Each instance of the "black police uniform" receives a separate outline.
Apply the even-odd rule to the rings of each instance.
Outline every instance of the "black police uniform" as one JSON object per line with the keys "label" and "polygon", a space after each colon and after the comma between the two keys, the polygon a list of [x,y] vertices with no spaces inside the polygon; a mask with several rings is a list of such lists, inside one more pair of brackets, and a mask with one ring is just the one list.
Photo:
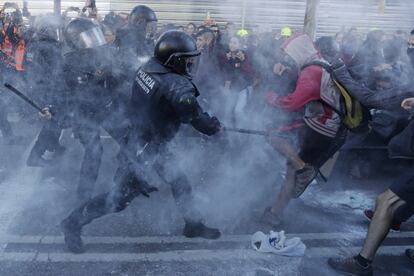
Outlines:
{"label": "black police uniform", "polygon": [[75,137],[79,139],[84,148],[84,154],[81,166],[78,188],[78,194],[80,201],[91,197],[98,175],[103,152],[103,148],[100,137],[100,128],[103,127],[118,143],[124,135],[123,131],[127,129],[124,125],[126,118],[124,114],[125,108],[118,102],[119,96],[116,89],[118,81],[114,75],[113,49],[106,44],[102,31],[93,21],[83,18],[79,18],[69,22],[64,31],[65,41],[70,51],[64,55],[63,75],[65,80],[67,95],[67,105],[71,115],[71,123]]}
{"label": "black police uniform", "polygon": [[136,71],[142,64],[141,58],[152,56],[154,48],[153,33],[147,33],[147,25],[158,20],[153,10],[146,6],[139,5],[132,10],[129,16],[127,25],[117,30],[116,34],[116,38],[114,42],[115,47],[118,49],[118,58],[121,62],[122,68],[128,76],[128,80],[132,79]]}
{"label": "black police uniform", "polygon": [[[191,186],[187,178],[183,172],[176,170],[167,170],[165,165],[172,155],[167,151],[166,146],[176,134],[181,124],[186,123],[190,124],[199,131],[208,135],[214,135],[220,128],[220,123],[215,117],[211,117],[201,109],[196,99],[198,92],[195,86],[188,77],[175,73],[169,68],[159,63],[156,59],[152,58],[138,70],[134,82],[131,101],[131,120],[133,125],[127,139],[120,152],[121,167],[117,170],[114,180],[117,186],[109,193],[99,195],[73,211],[62,223],[64,229],[66,242],[70,250],[76,252],[82,252],[79,248],[71,248],[71,241],[67,241],[75,237],[80,239],[80,233],[82,226],[88,224],[94,219],[113,212],[118,212],[126,208],[133,199],[141,194],[147,195],[157,189],[148,184],[146,173],[150,168],[155,169],[164,181],[171,185],[173,195],[177,205],[184,217],[187,225],[197,225],[200,221],[200,217],[194,210],[192,201]],[[190,229],[185,236],[192,237]],[[219,237],[219,231],[217,235],[213,238]]]}
{"label": "black police uniform", "polygon": [[[2,134],[3,138],[9,138],[13,135],[11,126],[9,120],[8,122],[7,113],[8,115],[7,108],[8,110],[7,105],[4,98],[5,97],[5,93],[0,91],[0,130]],[[1,84],[5,82],[4,77],[6,69],[6,65],[4,63],[3,58],[4,58],[1,52],[0,53],[0,82]],[[0,37],[1,38],[1,32]],[[0,42],[1,44],[1,39]]]}
{"label": "black police uniform", "polygon": [[137,59],[142,56],[151,56],[153,52],[154,46],[153,40],[146,37],[145,29],[135,26],[131,25],[127,25],[117,30],[116,34],[116,38],[114,42],[115,46],[117,47],[123,62],[130,64],[134,62],[133,66],[135,66]]}
{"label": "black police uniform", "polygon": [[110,50],[104,46],[102,48],[79,52],[73,52],[65,56],[64,74],[67,86],[71,88],[71,93],[69,100],[73,115],[72,125],[75,138],[79,139],[84,148],[84,154],[82,162],[78,187],[78,195],[80,199],[83,199],[91,197],[98,175],[103,152],[103,148],[100,136],[100,127],[104,128],[119,144],[124,136],[126,131],[127,119],[124,113],[127,110],[123,106],[116,89],[117,79],[113,76],[111,64],[104,61],[111,55],[106,50]]}
{"label": "black police uniform", "polygon": [[28,69],[28,78],[32,92],[31,94],[36,96],[35,100],[43,106],[52,106],[54,110],[59,110],[59,113],[54,114],[53,120],[45,122],[29,155],[27,163],[30,166],[41,166],[46,165],[46,161],[42,157],[46,150],[57,153],[63,153],[64,147],[60,145],[59,141],[62,130],[65,126],[64,118],[66,98],[63,84],[62,67],[63,62],[62,57],[62,51],[60,43],[55,38],[44,35],[42,36],[39,35],[37,40],[33,42],[28,52],[28,56],[30,60],[30,66]]}
{"label": "black police uniform", "polygon": [[[0,98],[0,130],[2,132],[3,138],[10,139],[13,135],[12,129],[7,117],[7,106],[5,102]],[[0,93],[0,97],[3,96]]]}

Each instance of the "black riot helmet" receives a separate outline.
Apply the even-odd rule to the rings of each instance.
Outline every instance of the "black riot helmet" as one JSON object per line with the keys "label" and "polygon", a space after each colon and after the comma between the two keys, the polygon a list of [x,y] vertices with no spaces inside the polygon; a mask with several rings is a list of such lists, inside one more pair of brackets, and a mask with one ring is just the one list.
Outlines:
{"label": "black riot helmet", "polygon": [[52,40],[58,42],[62,40],[62,22],[60,17],[53,15],[44,15],[46,16],[41,16],[36,18],[34,23],[35,37],[39,40]]}
{"label": "black riot helmet", "polygon": [[64,37],[65,41],[69,47],[73,50],[81,50],[85,49],[98,47],[106,44],[104,36],[100,27],[95,23],[91,20],[86,18],[76,18],[69,22],[64,30]]}
{"label": "black riot helmet", "polygon": [[128,18],[128,20],[129,24],[134,25],[140,25],[145,24],[149,22],[157,22],[157,18],[155,13],[152,9],[148,7],[143,5],[139,5],[134,8],[131,12]]}
{"label": "black riot helmet", "polygon": [[128,18],[128,22],[130,26],[134,26],[136,28],[140,31],[144,31],[147,39],[152,39],[155,35],[157,28],[157,21],[158,21],[155,13],[152,9],[148,7],[143,5],[139,5],[134,8],[131,12]]}
{"label": "black riot helmet", "polygon": [[173,69],[176,73],[182,74],[189,75],[191,68],[190,68],[193,63],[193,58],[200,55],[200,51],[197,48],[195,40],[192,37],[181,31],[168,31],[161,36],[156,43],[154,52],[154,56],[158,61],[164,65]]}

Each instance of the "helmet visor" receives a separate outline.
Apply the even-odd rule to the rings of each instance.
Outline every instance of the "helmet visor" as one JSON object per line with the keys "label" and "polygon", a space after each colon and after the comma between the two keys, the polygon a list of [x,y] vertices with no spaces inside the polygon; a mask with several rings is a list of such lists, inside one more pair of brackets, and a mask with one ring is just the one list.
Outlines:
{"label": "helmet visor", "polygon": [[90,29],[79,34],[79,48],[92,48],[104,45],[106,44],[106,41],[104,35],[102,31],[99,27],[95,27]]}
{"label": "helmet visor", "polygon": [[201,52],[198,50],[194,50],[196,51],[188,52],[180,52],[172,54],[169,58],[164,64],[166,65],[170,64],[170,63],[173,59],[180,58],[194,58],[190,60],[196,60],[196,57],[200,56]]}

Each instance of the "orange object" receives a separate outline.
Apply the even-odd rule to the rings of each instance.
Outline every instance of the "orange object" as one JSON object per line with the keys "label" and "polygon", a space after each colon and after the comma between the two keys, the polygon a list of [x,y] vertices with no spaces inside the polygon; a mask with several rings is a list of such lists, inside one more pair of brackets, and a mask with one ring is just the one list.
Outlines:
{"label": "orange object", "polygon": [[24,71],[23,65],[25,53],[25,44],[24,40],[20,40],[15,52],[15,65],[16,71]]}
{"label": "orange object", "polygon": [[6,31],[2,31],[2,35],[5,37],[4,41],[2,45],[0,45],[0,50],[4,53],[7,58],[3,61],[5,62],[3,63],[8,64],[10,63],[10,60],[8,58],[12,58],[13,56],[13,46],[5,32]]}

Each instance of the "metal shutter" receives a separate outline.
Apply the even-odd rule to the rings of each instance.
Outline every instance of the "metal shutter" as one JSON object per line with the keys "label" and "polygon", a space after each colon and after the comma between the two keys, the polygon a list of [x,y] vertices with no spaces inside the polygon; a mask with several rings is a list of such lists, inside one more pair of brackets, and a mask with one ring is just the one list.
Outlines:
{"label": "metal shutter", "polygon": [[332,34],[338,31],[342,26],[351,27],[356,27],[364,33],[374,28],[382,29],[390,33],[400,29],[408,32],[414,28],[414,18],[412,15],[414,11],[414,1],[408,0],[387,0],[383,12],[381,9],[380,0],[350,0],[346,1],[336,0],[320,0],[318,15],[318,26],[317,31],[318,35]]}
{"label": "metal shutter", "polygon": [[[141,0],[96,0],[99,13],[104,14],[111,10],[122,12],[128,12],[135,6],[141,4],[147,5],[156,10],[160,23],[168,23],[185,24],[189,22],[202,23],[208,11],[218,23],[231,21],[240,27],[243,13],[243,4],[246,3],[246,27],[251,28],[257,26],[275,29],[280,29],[284,26],[289,26],[295,29],[302,29],[306,4],[306,0],[220,0]],[[319,0],[317,36],[337,33],[343,26],[348,27],[355,26],[364,32],[373,28],[379,28],[391,32],[400,29],[408,31],[414,28],[414,0],[386,0],[384,12],[381,11],[380,4],[383,0]],[[29,9],[34,14],[44,13],[53,11],[53,0],[29,0]],[[73,1],[62,0],[62,10],[70,6],[83,7],[84,0]],[[22,3],[21,0],[16,2]]]}

